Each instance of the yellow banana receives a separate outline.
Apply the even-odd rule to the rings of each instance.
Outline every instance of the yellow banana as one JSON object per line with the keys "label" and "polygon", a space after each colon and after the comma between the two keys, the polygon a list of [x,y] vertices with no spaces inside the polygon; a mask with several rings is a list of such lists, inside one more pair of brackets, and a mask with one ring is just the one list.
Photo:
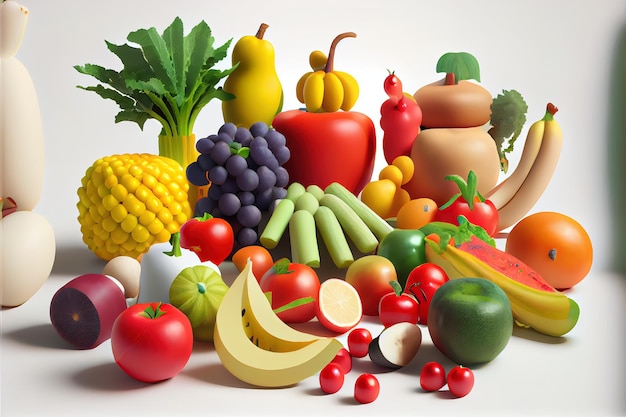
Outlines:
{"label": "yellow banana", "polygon": [[296,97],[306,108],[310,112],[334,112],[340,110],[348,111],[353,107],[359,97],[359,87],[355,78],[349,74],[341,71],[334,71],[333,66],[336,44],[345,37],[356,37],[354,33],[348,32],[339,35],[333,40],[328,57],[320,51],[313,51],[309,56],[309,63],[313,71],[306,72],[298,81],[296,87]]}
{"label": "yellow banana", "polygon": [[543,138],[545,125],[545,119],[543,118],[533,123],[528,131],[521,157],[516,168],[510,175],[491,190],[485,194],[485,198],[489,199],[495,206],[498,209],[504,206],[515,194],[519,189],[523,183],[531,169],[539,152]]}
{"label": "yellow banana", "polygon": [[324,76],[324,87],[322,107],[325,112],[337,112],[341,107],[344,100],[344,90],[343,85],[339,77],[333,72],[327,72]]}
{"label": "yellow banana", "polygon": [[550,103],[547,107],[546,115],[544,117],[544,130],[540,148],[530,170],[517,190],[511,198],[498,208],[499,216],[499,221],[498,230],[502,230],[513,225],[527,214],[532,208],[541,196],[547,187],[557,166],[561,151],[563,137],[561,128],[558,122],[553,117],[558,109]]}
{"label": "yellow banana", "polygon": [[344,97],[342,102],[341,109],[345,111],[349,111],[355,104],[358,98],[360,91],[358,83],[355,78],[351,75],[345,72],[341,71],[334,71],[334,73],[340,80],[342,84],[343,88]]}
{"label": "yellow banana", "polygon": [[323,110],[322,106],[324,98],[324,79],[325,71],[316,71],[307,78],[304,84],[303,93],[304,103],[308,112],[322,112]]}
{"label": "yellow banana", "polygon": [[541,290],[530,287],[507,276],[471,254],[448,244],[445,250],[441,250],[436,242],[428,241],[426,248],[426,256],[429,262],[435,263],[443,269],[450,279],[465,277],[480,277],[491,281],[500,287],[507,295],[510,301],[513,315],[518,324],[532,328],[541,333],[552,336],[561,336],[569,332],[577,323],[579,312],[578,305],[564,294],[558,291]]}
{"label": "yellow banana", "polygon": [[304,94],[304,86],[308,77],[314,73],[313,71],[309,71],[302,75],[298,81],[296,87],[296,96],[297,100],[301,103],[305,103]]}
{"label": "yellow banana", "polygon": [[248,260],[246,266],[232,284],[221,303],[217,313],[214,337],[215,348],[224,367],[234,376],[243,381],[253,385],[265,387],[283,387],[293,385],[315,374],[331,361],[342,346],[341,342],[334,338],[317,336],[295,330],[280,320],[272,310],[271,306],[261,289],[252,271],[252,261]]}

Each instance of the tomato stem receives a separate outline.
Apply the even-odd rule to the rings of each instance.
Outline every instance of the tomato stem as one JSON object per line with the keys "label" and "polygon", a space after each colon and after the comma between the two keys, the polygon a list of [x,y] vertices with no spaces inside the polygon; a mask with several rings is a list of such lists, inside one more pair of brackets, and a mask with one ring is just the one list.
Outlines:
{"label": "tomato stem", "polygon": [[151,303],[140,315],[147,318],[151,319],[155,319],[160,317],[166,313],[161,309],[162,303],[160,302],[158,303]]}
{"label": "tomato stem", "polygon": [[170,244],[172,244],[172,249],[169,251],[164,251],[163,253],[169,256],[173,256],[178,257],[182,256],[182,253],[180,243],[180,232],[175,232],[177,233],[172,234],[170,238]]}
{"label": "tomato stem", "polygon": [[390,281],[389,283],[390,285],[393,289],[396,296],[400,296],[401,295],[403,290],[401,284],[397,281]]}

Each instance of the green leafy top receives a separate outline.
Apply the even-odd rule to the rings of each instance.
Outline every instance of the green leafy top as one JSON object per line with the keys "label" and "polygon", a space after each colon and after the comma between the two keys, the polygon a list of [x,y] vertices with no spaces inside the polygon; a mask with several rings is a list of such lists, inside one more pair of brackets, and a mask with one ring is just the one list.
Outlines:
{"label": "green leafy top", "polygon": [[146,119],[155,119],[161,123],[163,129],[162,135],[171,136],[186,136],[193,133],[193,125],[201,109],[212,99],[228,100],[235,97],[220,87],[216,87],[219,81],[229,75],[237,66],[224,70],[213,69],[215,64],[225,58],[232,39],[217,48],[213,47],[214,39],[209,27],[203,20],[198,24],[185,36],[181,19],[177,17],[160,35],[154,27],[147,29],[140,29],[130,33],[127,37],[128,41],[140,47],[132,46],[127,43],[118,45],[105,41],[108,49],[118,57],[123,65],[123,69],[118,71],[93,64],[77,65],[73,66],[78,72],[95,77],[101,84],[87,87],[77,86],[85,90],[97,92],[102,98],[114,100],[122,110],[115,116],[115,122],[128,121],[136,122],[142,130]]}
{"label": "green leafy top", "polygon": [[472,54],[465,52],[448,52],[440,57],[436,65],[436,71],[439,73],[443,72],[447,74],[446,80],[446,84],[458,84],[459,81],[472,79],[476,81],[480,82],[480,70],[478,61]]}
{"label": "green leafy top", "polygon": [[[519,136],[526,121],[526,115],[528,108],[527,104],[521,94],[515,90],[503,90],[502,93],[495,97],[491,106],[491,126],[489,133],[493,138],[497,146],[500,158],[502,171],[507,174],[508,168],[508,163],[507,154],[513,151],[515,141]],[[508,142],[505,147],[505,142],[508,137]]]}
{"label": "green leafy top", "polygon": [[477,189],[477,177],[473,170],[469,170],[467,181],[460,176],[455,174],[449,175],[445,177],[445,180],[450,180],[456,183],[459,189],[459,192],[452,196],[446,203],[439,207],[439,209],[445,209],[451,205],[459,198],[463,198],[471,211],[473,209],[474,201],[477,197],[479,202],[484,202],[485,198],[480,193]]}
{"label": "green leafy top", "polygon": [[485,229],[480,226],[470,223],[465,216],[460,215],[458,218],[458,226],[451,223],[443,222],[431,222],[419,229],[428,237],[431,233],[440,237],[439,248],[442,252],[453,239],[454,245],[459,246],[463,243],[470,241],[474,236],[494,247],[496,246],[495,241],[487,232]]}

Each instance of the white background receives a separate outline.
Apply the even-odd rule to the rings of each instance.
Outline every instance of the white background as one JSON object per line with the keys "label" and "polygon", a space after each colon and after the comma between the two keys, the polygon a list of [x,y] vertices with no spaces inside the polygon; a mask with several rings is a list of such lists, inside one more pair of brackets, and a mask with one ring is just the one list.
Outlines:
{"label": "white background", "polygon": [[[53,275],[40,292],[22,307],[2,311],[2,415],[81,414],[127,410],[143,414],[148,410],[219,415],[357,413],[431,415],[469,413],[508,415],[533,411],[539,414],[620,414],[624,412],[623,391],[623,278],[613,273],[616,236],[620,236],[610,196],[623,194],[624,182],[609,180],[609,154],[623,151],[624,115],[624,76],[615,84],[617,61],[624,62],[626,4],[623,0],[573,1],[378,1],[197,1],[157,2],[148,0],[92,2],[73,0],[22,0],[30,10],[30,20],[18,57],[28,68],[39,95],[46,145],[45,189],[36,211],[46,215],[56,232],[58,250]],[[185,374],[165,383],[147,387],[125,378],[113,363],[107,342],[93,351],[75,352],[58,340],[47,318],[50,297],[62,283],[80,274],[98,271],[103,265],[82,244],[76,216],[76,190],[87,167],[100,156],[128,152],[157,152],[158,123],[149,120],[142,132],[135,123],[114,124],[115,103],[79,89],[75,85],[93,85],[96,79],[76,73],[72,65],[94,63],[119,69],[117,58],[106,49],[104,39],[120,45],[131,30],[153,26],[161,30],[179,15],[188,30],[203,19],[211,26],[217,45],[255,33],[261,21],[270,24],[265,37],[275,45],[277,70],[285,91],[285,109],[300,107],[295,97],[295,83],[308,68],[308,54],[316,48],[326,52],[333,38],[341,32],[356,31],[357,39],[343,39],[338,48],[334,67],[352,73],[360,83],[361,95],[354,109],[369,115],[378,127],[380,105],[386,98],[381,85],[389,69],[395,71],[409,93],[442,77],[434,71],[437,59],[448,50],[472,52],[481,65],[482,85],[495,95],[503,89],[518,89],[529,103],[528,120],[510,164],[515,166],[528,126],[543,115],[547,101],[560,107],[556,116],[564,131],[563,153],[550,187],[532,211],[559,211],[577,219],[588,231],[594,244],[595,256],[593,271],[570,295],[581,304],[581,321],[569,336],[555,344],[519,331],[501,356],[477,372],[477,386],[470,396],[458,401],[441,400],[442,395],[424,396],[418,389],[418,366],[430,358],[442,360],[425,336],[424,354],[409,369],[379,376],[384,390],[378,402],[359,408],[350,401],[351,377],[338,397],[320,397],[314,379],[286,391],[245,389],[219,366],[211,346],[198,346]],[[200,137],[213,133],[222,123],[220,102],[212,102],[200,116],[194,132]],[[384,164],[380,146],[375,175]],[[359,370],[371,370],[362,362]]]}

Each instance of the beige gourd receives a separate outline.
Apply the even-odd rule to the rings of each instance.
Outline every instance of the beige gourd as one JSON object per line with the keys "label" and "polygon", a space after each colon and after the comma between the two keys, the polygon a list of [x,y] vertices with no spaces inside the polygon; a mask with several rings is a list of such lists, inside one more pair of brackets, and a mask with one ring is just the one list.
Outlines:
{"label": "beige gourd", "polygon": [[0,194],[3,198],[10,197],[16,202],[18,210],[33,210],[39,201],[42,192],[44,177],[44,152],[43,133],[39,105],[36,92],[28,70],[15,56],[20,46],[28,19],[28,10],[12,0],[7,0],[0,4],[0,132],[2,143],[0,150],[2,165],[0,172]]}
{"label": "beige gourd", "polygon": [[40,200],[44,178],[44,149],[42,124],[36,92],[28,70],[15,56],[21,44],[28,18],[28,9],[12,0],[0,2],[0,193],[4,206],[15,205],[15,212],[4,217],[0,222],[0,280],[2,285],[0,299],[2,306],[7,307],[18,306],[32,297],[43,284],[51,272],[54,261],[56,248],[54,232],[50,224],[43,216],[32,211]]}

